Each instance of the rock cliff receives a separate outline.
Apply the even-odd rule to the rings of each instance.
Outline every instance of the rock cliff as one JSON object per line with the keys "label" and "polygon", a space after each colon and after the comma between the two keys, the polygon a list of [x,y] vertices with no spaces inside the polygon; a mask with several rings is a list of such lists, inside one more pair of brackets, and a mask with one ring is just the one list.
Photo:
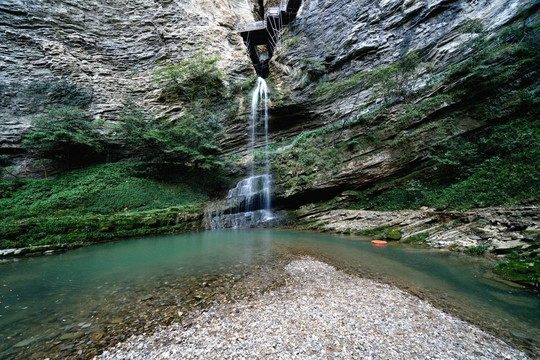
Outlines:
{"label": "rock cliff", "polygon": [[[217,1],[175,0],[106,1],[100,0],[80,1],[2,0],[0,7],[0,154],[25,154],[19,136],[28,126],[28,119],[43,111],[47,104],[42,91],[51,92],[66,84],[77,87],[90,97],[89,109],[95,117],[111,120],[129,99],[150,112],[169,114],[181,111],[178,105],[165,105],[158,102],[159,89],[152,80],[153,72],[160,64],[172,64],[189,57],[201,47],[221,57],[219,67],[225,70],[229,79],[249,76],[253,72],[240,37],[235,33],[236,23],[253,21],[255,3],[248,0],[221,0]],[[23,156],[18,165],[24,165]]]}
{"label": "rock cliff", "polygon": [[[368,77],[382,77],[396,65],[406,65],[407,54],[413,54],[418,65],[410,79],[403,75],[396,85],[407,87],[413,92],[432,82],[438,82],[450,67],[474,55],[473,40],[480,36],[490,36],[518,18],[525,9],[537,9],[538,2],[515,0],[490,1],[484,0],[390,0],[378,2],[349,0],[331,1],[307,0],[295,23],[284,36],[282,47],[273,64],[274,102],[272,112],[273,140],[277,142],[293,137],[304,131],[326,127],[334,139],[321,142],[318,147],[334,147],[348,143],[352,149],[326,160],[295,170],[289,143],[283,141],[277,149],[274,169],[277,174],[277,198],[293,204],[312,201],[318,197],[330,197],[346,189],[361,189],[423,168],[430,157],[429,149],[438,142],[435,129],[440,133],[444,127],[436,124],[451,112],[454,123],[445,137],[465,135],[485,126],[486,122],[465,113],[455,114],[470,105],[467,101],[474,98],[480,103],[495,94],[486,95],[483,88],[472,89],[466,99],[452,96],[445,98],[404,126],[403,117],[409,114],[406,104],[418,104],[437,95],[448,94],[455,90],[460,79],[453,79],[413,98],[385,99],[385,94],[396,89],[386,88],[384,82],[375,85]],[[529,69],[513,78],[516,84]],[[364,125],[358,124],[361,118],[368,119]],[[423,126],[431,122],[431,130]]]}
{"label": "rock cliff", "polygon": [[[481,32],[490,34],[512,21],[527,8],[537,8],[539,3],[522,0],[388,0],[377,2],[366,0],[305,0],[295,23],[284,33],[281,46],[271,65],[272,107],[271,142],[277,144],[274,159],[278,203],[296,205],[318,196],[331,197],[343,190],[363,188],[384,180],[398,177],[426,166],[436,121],[443,115],[464,107],[459,99],[445,98],[406,126],[395,126],[408,110],[403,106],[389,106],[361,126],[350,127],[361,116],[378,111],[386,102],[383,89],[363,84],[359,74],[375,72],[397,63],[413,52],[420,66],[408,87],[414,90],[438,78],[447,68],[475,52],[466,44]],[[275,1],[245,0],[196,1],[192,0],[162,1],[140,0],[129,2],[93,0],[89,1],[70,0],[66,1],[3,0],[0,5],[0,153],[18,156],[17,164],[23,168],[28,162],[20,137],[30,118],[43,111],[48,102],[38,98],[66,84],[75,86],[90,99],[89,108],[95,117],[112,120],[128,99],[152,113],[171,116],[182,112],[182,104],[159,103],[159,88],[152,80],[153,72],[160,64],[172,64],[189,57],[202,47],[222,56],[218,66],[226,71],[229,84],[254,74],[240,37],[235,32],[235,24],[259,19],[262,6],[275,5]],[[333,141],[324,143],[322,148],[352,143],[351,149],[330,161],[294,168],[287,159],[291,141],[303,131],[333,126]],[[223,147],[224,153],[246,155],[248,100],[239,97],[235,104],[235,114],[223,119],[226,131]],[[454,125],[454,136],[474,131],[485,124],[471,116],[459,116]],[[410,100],[417,103],[454,86],[447,82],[442,90]],[[410,136],[416,137],[417,141],[398,142]],[[431,129],[423,128],[426,123],[432,125]]]}

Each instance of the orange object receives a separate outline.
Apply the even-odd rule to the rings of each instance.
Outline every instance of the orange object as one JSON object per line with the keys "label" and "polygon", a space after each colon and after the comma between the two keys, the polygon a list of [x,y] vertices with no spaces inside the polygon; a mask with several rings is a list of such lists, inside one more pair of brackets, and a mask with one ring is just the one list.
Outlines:
{"label": "orange object", "polygon": [[387,245],[387,241],[381,240],[372,240],[371,243],[376,246],[385,246]]}

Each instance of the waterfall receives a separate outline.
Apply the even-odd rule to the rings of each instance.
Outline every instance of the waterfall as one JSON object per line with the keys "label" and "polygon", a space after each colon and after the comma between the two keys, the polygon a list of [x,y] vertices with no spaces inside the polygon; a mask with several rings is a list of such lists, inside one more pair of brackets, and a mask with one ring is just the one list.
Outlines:
{"label": "waterfall", "polygon": [[[250,176],[240,181],[234,188],[230,189],[226,199],[213,204],[206,209],[205,214],[206,225],[208,229],[239,228],[248,228],[268,223],[274,219],[271,209],[271,191],[272,177],[269,171],[270,170],[268,150],[268,127],[269,116],[268,105],[270,92],[266,81],[259,76],[252,94],[251,113],[249,124],[250,139],[249,144],[251,163],[249,172]],[[255,152],[261,142],[264,142],[264,160],[262,165],[258,164],[255,157]]]}

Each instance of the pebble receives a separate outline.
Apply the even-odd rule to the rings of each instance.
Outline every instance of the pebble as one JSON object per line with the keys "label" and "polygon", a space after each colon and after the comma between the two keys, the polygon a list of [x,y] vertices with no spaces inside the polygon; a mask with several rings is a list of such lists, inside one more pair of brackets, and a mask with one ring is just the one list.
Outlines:
{"label": "pebble", "polygon": [[67,351],[73,349],[75,345],[73,344],[66,346],[62,348],[61,347],[61,351]]}
{"label": "pebble", "polygon": [[286,268],[291,278],[287,285],[254,298],[240,300],[231,304],[215,305],[191,319],[191,326],[181,322],[159,329],[151,335],[136,335],[93,358],[95,360],[128,359],[249,359],[487,359],[528,359],[526,355],[474,326],[451,316],[435,308],[428,303],[393,286],[345,274],[324,263],[307,258],[291,262]]}

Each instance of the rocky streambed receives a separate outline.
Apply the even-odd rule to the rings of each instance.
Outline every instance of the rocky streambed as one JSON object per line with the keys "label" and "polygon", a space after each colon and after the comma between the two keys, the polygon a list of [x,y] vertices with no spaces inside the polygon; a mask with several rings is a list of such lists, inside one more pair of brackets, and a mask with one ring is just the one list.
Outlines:
{"label": "rocky streambed", "polygon": [[264,359],[349,359],[353,358],[372,359],[425,359],[430,358],[505,359],[527,359],[526,355],[470,324],[450,316],[418,298],[389,285],[345,274],[324,263],[305,258],[286,265],[287,285],[254,298],[242,300],[235,303],[214,306],[194,317],[159,329],[151,335],[143,334],[133,336],[96,356],[94,360],[117,359],[161,359],[165,358],[192,359],[237,359],[241,358]]}
{"label": "rocky streambed", "polygon": [[[249,299],[285,283],[283,268],[293,257],[282,254],[266,258],[257,258],[256,264],[240,262],[232,267],[185,278],[176,278],[169,273],[156,277],[149,277],[146,281],[134,283],[105,283],[99,286],[102,290],[93,296],[82,295],[77,304],[64,305],[65,294],[58,292],[58,306],[64,306],[61,312],[45,321],[36,317],[35,322],[42,322],[40,327],[34,328],[34,333],[25,328],[25,338],[20,337],[21,331],[16,324],[1,334],[5,342],[0,348],[0,359],[89,359],[109,347],[134,335],[145,334],[152,334],[158,327],[176,323],[189,324],[195,316],[211,305],[234,302],[240,299]],[[27,316],[23,310],[20,316]],[[2,306],[10,307],[5,302]]]}
{"label": "rocky streambed", "polygon": [[502,261],[495,269],[498,274],[510,280],[538,289],[540,282],[540,260],[538,256],[540,245],[540,208],[536,205],[531,205],[512,208],[495,208],[475,209],[467,211],[448,211],[424,208],[419,210],[383,211],[357,210],[327,210],[314,205],[307,205],[297,212],[303,229],[335,232],[345,234],[370,235],[376,238],[405,243],[419,244],[431,247],[466,253],[470,255],[486,255],[495,257]]}
{"label": "rocky streambed", "polygon": [[[241,231],[217,231],[156,238],[146,238],[92,246],[49,257],[30,257],[3,264],[0,286],[0,359],[84,359],[96,356],[139,335],[141,339],[162,337],[173,329],[191,331],[195,339],[206,342],[200,318],[217,309],[237,309],[237,305],[257,309],[262,293],[271,293],[270,298],[277,301],[277,294],[295,294],[298,289],[314,285],[323,293],[316,281],[296,277],[285,265],[309,256],[339,269],[383,288],[400,288],[418,302],[425,301],[453,317],[464,320],[530,354],[538,354],[538,335],[540,330],[534,320],[538,313],[538,298],[533,292],[514,288],[488,277],[488,259],[456,256],[444,251],[403,246],[373,247],[365,237],[276,230],[245,230]],[[312,302],[318,299],[318,294],[308,290],[301,298],[307,305],[285,304],[293,308],[286,313],[296,322],[304,321],[293,316],[296,308],[303,316],[313,311],[323,317],[326,305]],[[323,269],[330,282],[337,282],[330,292],[337,297],[347,296],[348,301],[356,303],[360,292],[347,290],[351,283],[338,284],[342,280]],[[395,309],[384,307],[396,300],[374,293],[373,307],[381,306],[379,323],[385,322]],[[281,349],[281,354],[271,352],[269,356],[289,358],[287,350]],[[330,351],[320,335],[315,334],[324,346],[314,350]],[[329,302],[329,314],[334,314],[336,303]],[[348,330],[338,329],[335,336],[345,336]],[[244,319],[249,325],[256,314],[251,314]],[[320,325],[333,337],[334,329]],[[301,352],[290,356],[316,356]],[[119,352],[117,358],[133,358]],[[309,335],[312,327],[301,327]],[[358,311],[375,311],[359,306]],[[141,352],[140,358],[154,355]],[[140,350],[150,346],[143,341]],[[265,316],[271,320],[272,312],[267,312]],[[348,320],[347,312],[340,319]],[[260,348],[253,347],[254,354]]]}

